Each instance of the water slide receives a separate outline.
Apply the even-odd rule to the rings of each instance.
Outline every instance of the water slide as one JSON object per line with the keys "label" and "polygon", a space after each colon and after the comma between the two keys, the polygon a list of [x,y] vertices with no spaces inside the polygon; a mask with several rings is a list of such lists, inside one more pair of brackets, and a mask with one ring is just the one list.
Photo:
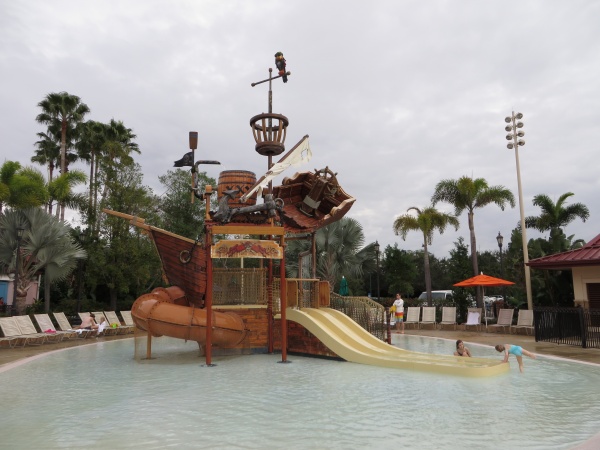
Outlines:
{"label": "water slide", "polygon": [[470,358],[430,354],[410,351],[395,347],[383,342],[372,335],[346,315],[336,310],[328,308],[305,308],[299,309],[288,308],[286,312],[287,320],[297,322],[313,334],[325,345],[339,356],[350,362],[387,367],[474,377],[491,376],[509,372],[509,365],[499,360],[493,360],[481,358]]}
{"label": "water slide", "polygon": [[[184,291],[176,286],[167,288],[157,288],[150,293],[142,295],[134,302],[131,312],[133,320],[137,327],[148,332],[155,337],[163,335],[181,339],[195,341],[202,347],[206,341],[206,328],[207,310],[188,305]],[[242,318],[234,313],[212,312],[212,345],[224,348],[236,347],[245,337],[247,332]]]}

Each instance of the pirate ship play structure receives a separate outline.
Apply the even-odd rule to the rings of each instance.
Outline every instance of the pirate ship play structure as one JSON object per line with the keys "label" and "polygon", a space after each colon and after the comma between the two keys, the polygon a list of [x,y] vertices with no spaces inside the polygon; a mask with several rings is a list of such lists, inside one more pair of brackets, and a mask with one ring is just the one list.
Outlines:
{"label": "pirate ship play structure", "polygon": [[[129,220],[131,225],[143,229],[154,242],[161,259],[164,276],[169,287],[156,289],[138,298],[132,306],[132,316],[138,329],[147,332],[146,356],[150,359],[152,338],[164,335],[197,342],[209,367],[214,352],[227,353],[281,352],[281,360],[286,363],[288,351],[341,358],[367,364],[479,376],[505,372],[508,366],[495,361],[471,358],[464,362],[454,357],[419,354],[398,349],[373,336],[347,316],[330,308],[330,284],[316,278],[315,235],[317,230],[344,217],[356,200],[340,186],[336,174],[329,168],[299,173],[283,179],[281,185],[273,187],[272,180],[287,168],[310,159],[308,136],[304,137],[274,165],[271,157],[283,154],[289,121],[284,115],[272,113],[272,81],[290,72],[273,77],[269,68],[269,78],[251,86],[269,82],[269,112],[254,116],[250,121],[257,153],[268,157],[268,172],[257,181],[254,173],[242,170],[221,172],[217,190],[218,209],[210,211],[213,188],[207,185],[201,193],[195,175],[200,164],[216,164],[216,161],[195,161],[198,133],[190,132],[190,152],[175,166],[192,166],[192,202],[195,196],[205,202],[206,210],[202,239],[195,241],[146,224],[144,219],[119,212],[105,210],[105,212]],[[312,273],[310,278],[286,278],[284,245],[290,239],[309,239],[312,244]],[[213,260],[224,258],[259,258],[259,268],[216,268]],[[383,327],[383,310],[366,298],[365,313],[379,316]]]}

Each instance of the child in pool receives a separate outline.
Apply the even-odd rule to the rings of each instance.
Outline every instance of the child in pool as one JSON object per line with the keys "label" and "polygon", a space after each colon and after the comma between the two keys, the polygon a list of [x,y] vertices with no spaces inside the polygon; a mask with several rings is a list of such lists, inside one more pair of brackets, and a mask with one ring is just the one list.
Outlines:
{"label": "child in pool", "polygon": [[522,355],[525,355],[533,359],[537,359],[535,355],[519,346],[508,344],[499,344],[495,346],[496,351],[500,352],[504,352],[505,356],[503,362],[508,362],[509,356],[511,354],[515,355],[519,365],[519,369],[522,374],[523,372],[523,360]]}
{"label": "child in pool", "polygon": [[454,352],[454,356],[467,357],[471,357],[471,355],[470,350],[466,347],[464,346],[464,342],[460,339],[456,341],[456,351]]}

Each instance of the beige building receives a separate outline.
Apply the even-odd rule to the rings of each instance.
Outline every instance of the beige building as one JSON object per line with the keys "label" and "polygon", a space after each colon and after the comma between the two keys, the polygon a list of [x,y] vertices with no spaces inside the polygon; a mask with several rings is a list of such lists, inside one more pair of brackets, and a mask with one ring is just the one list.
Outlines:
{"label": "beige building", "polygon": [[600,309],[600,235],[598,235],[581,248],[539,258],[529,261],[528,265],[533,268],[537,269],[552,270],[563,270],[567,269],[572,270],[573,283],[574,289],[574,301],[576,306],[580,306],[587,309]]}

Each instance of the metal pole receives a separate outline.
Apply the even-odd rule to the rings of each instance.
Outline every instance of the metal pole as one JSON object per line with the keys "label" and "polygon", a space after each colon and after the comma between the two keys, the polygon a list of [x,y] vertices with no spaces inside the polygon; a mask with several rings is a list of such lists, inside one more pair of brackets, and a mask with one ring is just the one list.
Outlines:
{"label": "metal pole", "polygon": [[532,301],[531,280],[528,254],[527,240],[525,224],[525,220],[523,198],[521,181],[518,151],[518,146],[515,146],[516,167],[517,171],[518,189],[520,209],[520,218],[522,237],[523,254],[524,262],[525,277],[527,300],[529,310],[533,310]]}
{"label": "metal pole", "polygon": [[520,211],[520,219],[522,238],[524,265],[525,279],[528,309],[533,310],[532,299],[531,282],[530,269],[528,265],[529,260],[528,255],[527,238],[526,233],[524,207],[523,199],[518,150],[519,146],[525,145],[525,141],[518,139],[525,134],[519,128],[523,128],[523,123],[517,121],[522,119],[523,115],[512,111],[512,115],[504,120],[508,123],[512,123],[512,127],[508,126],[505,130],[512,131],[512,135],[508,134],[506,139],[514,141],[508,144],[509,149],[514,147],[515,151],[516,166],[518,186],[518,190]]}

